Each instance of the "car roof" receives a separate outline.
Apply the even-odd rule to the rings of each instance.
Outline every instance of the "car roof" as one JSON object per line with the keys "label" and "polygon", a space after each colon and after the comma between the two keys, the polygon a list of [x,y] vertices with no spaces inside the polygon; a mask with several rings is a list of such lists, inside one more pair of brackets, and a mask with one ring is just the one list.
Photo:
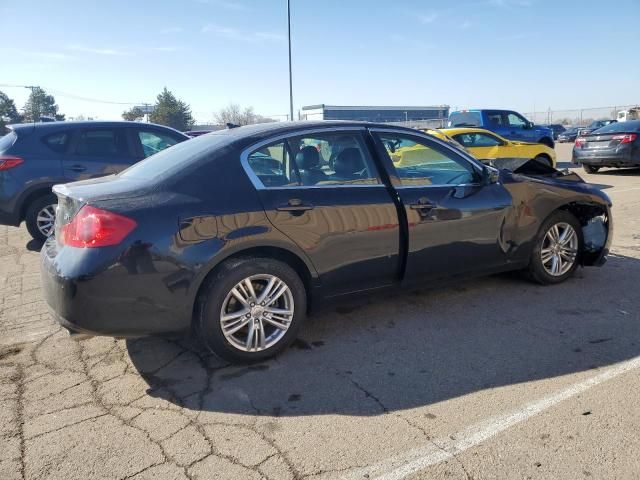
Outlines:
{"label": "car roof", "polygon": [[451,128],[444,128],[439,130],[448,135],[455,135],[467,133],[486,133],[494,136],[501,137],[494,132],[493,132],[486,129],[474,127],[453,127]]}
{"label": "car roof", "polygon": [[7,125],[7,127],[15,131],[32,130],[40,132],[51,131],[57,131],[69,128],[69,129],[82,127],[101,128],[108,127],[141,126],[171,130],[184,136],[184,133],[170,127],[152,123],[148,123],[129,121],[57,121],[55,122],[40,122],[24,123]]}

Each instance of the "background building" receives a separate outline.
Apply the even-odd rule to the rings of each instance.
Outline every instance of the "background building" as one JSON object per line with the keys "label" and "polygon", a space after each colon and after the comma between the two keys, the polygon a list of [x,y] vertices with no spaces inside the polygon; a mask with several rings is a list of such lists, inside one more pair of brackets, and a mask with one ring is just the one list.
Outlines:
{"label": "background building", "polygon": [[301,120],[344,120],[363,121],[407,125],[417,128],[444,126],[449,114],[449,105],[429,106],[340,106],[320,104],[302,107]]}

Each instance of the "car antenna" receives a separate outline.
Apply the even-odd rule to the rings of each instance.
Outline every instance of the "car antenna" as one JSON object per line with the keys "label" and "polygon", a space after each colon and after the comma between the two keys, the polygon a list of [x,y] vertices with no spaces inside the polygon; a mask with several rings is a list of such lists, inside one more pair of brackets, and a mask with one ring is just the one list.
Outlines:
{"label": "car antenna", "polygon": [[241,126],[236,124],[229,122],[227,124],[226,122],[226,127],[229,129],[237,128]]}

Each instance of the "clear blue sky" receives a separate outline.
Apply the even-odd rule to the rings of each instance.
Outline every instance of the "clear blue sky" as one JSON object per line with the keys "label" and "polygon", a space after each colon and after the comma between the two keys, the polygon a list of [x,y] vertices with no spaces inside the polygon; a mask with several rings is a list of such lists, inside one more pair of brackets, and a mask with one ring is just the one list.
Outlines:
{"label": "clear blue sky", "polygon": [[[454,107],[506,107],[528,112],[534,109],[556,109],[640,103],[640,64],[638,60],[640,1],[464,0],[460,1],[394,0],[292,0],[294,91],[295,108],[316,103],[356,105],[417,105],[448,104]],[[54,93],[63,113],[116,119],[127,106],[92,103],[64,96],[60,93],[121,102],[152,102],[164,85],[190,104],[198,121],[211,120],[212,112],[233,101],[268,116],[288,113],[288,87],[285,0],[109,0],[0,0],[0,17],[2,29],[0,84],[39,85]],[[28,93],[25,89],[0,87],[21,107]]]}

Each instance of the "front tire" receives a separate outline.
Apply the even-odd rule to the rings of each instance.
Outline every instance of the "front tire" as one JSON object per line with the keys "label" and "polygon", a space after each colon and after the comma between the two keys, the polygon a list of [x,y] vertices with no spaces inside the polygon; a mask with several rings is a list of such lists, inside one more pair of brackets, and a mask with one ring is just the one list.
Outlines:
{"label": "front tire", "polygon": [[600,167],[591,165],[584,164],[582,165],[585,172],[591,174],[597,174],[600,169]]}
{"label": "front tire", "polygon": [[53,233],[54,229],[55,216],[57,203],[57,197],[52,194],[36,198],[27,208],[25,216],[25,222],[28,231],[33,238],[38,241],[43,242]]}
{"label": "front tire", "polygon": [[226,261],[218,268],[207,282],[199,299],[199,314],[196,320],[199,337],[206,347],[219,356],[234,363],[249,363],[261,361],[281,353],[295,338],[306,317],[306,294],[304,284],[296,272],[286,263],[273,259],[257,257],[247,257]]}
{"label": "front tire", "polygon": [[579,264],[580,256],[583,246],[583,237],[581,225],[576,217],[567,211],[556,211],[544,222],[539,231],[531,257],[528,269],[529,277],[538,283],[545,285],[561,283],[573,275]]}

